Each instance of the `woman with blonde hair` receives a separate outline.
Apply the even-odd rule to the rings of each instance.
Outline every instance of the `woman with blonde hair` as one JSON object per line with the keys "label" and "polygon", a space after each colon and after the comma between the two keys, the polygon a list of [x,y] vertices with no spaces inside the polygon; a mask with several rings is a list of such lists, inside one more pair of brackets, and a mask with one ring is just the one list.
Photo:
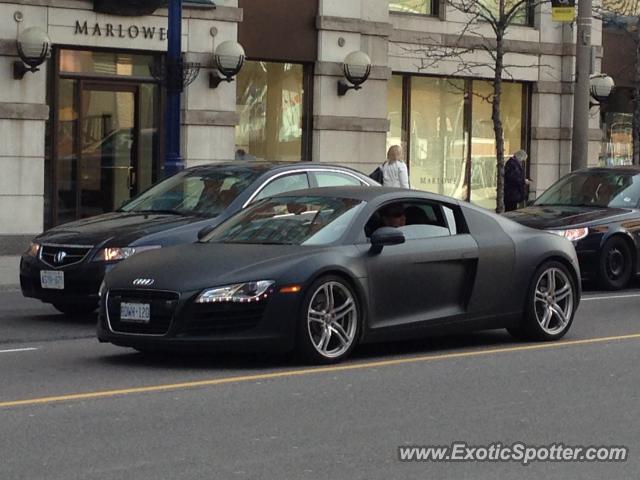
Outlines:
{"label": "woman with blonde hair", "polygon": [[408,169],[402,158],[403,154],[402,149],[400,145],[394,145],[389,148],[387,155],[387,161],[380,167],[383,175],[383,186],[402,188],[409,188]]}

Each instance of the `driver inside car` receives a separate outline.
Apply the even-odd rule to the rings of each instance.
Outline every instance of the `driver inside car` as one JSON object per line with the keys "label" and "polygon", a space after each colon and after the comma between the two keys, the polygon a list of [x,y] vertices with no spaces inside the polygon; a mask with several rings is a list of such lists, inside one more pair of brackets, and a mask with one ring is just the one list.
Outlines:
{"label": "driver inside car", "polygon": [[383,207],[380,211],[380,215],[384,226],[395,227],[402,227],[406,225],[406,216],[404,206],[400,203],[395,203]]}

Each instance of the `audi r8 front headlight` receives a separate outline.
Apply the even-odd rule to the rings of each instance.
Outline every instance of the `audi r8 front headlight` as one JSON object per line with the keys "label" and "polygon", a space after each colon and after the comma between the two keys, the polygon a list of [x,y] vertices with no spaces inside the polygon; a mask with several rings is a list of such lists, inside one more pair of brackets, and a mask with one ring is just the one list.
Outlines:
{"label": "audi r8 front headlight", "polygon": [[589,232],[589,228],[577,228],[579,229],[555,230],[546,230],[549,232],[557,235],[562,236],[573,242],[576,242],[586,237]]}
{"label": "audi r8 front headlight", "polygon": [[93,260],[93,261],[110,262],[123,260],[135,254],[150,250],[161,248],[161,245],[144,245],[146,246],[128,247],[110,247],[100,250]]}
{"label": "audi r8 front headlight", "polygon": [[271,280],[262,280],[217,287],[205,290],[196,298],[195,303],[216,303],[223,302],[244,303],[255,302],[266,299],[270,294],[275,281]]}

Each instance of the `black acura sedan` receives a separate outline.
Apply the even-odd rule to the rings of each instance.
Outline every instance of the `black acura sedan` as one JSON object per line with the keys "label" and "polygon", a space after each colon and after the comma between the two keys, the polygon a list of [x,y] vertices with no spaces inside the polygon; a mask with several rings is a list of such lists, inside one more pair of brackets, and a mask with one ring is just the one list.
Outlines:
{"label": "black acura sedan", "polygon": [[532,206],[504,214],[509,218],[527,226],[542,229],[566,237],[574,243],[580,263],[583,279],[597,281],[602,288],[613,290],[624,288],[632,277],[640,271],[640,167],[625,167],[593,168],[574,172],[562,178],[541,195]]}
{"label": "black acura sedan", "polygon": [[79,314],[94,311],[98,305],[98,290],[106,271],[122,260],[141,252],[196,241],[200,230],[214,227],[245,207],[265,197],[284,192],[312,187],[348,185],[367,186],[378,184],[365,175],[346,167],[309,163],[282,164],[261,162],[235,162],[214,164],[191,168],[162,181],[131,200],[115,212],[67,223],[48,230],[34,239],[28,251],[22,255],[20,267],[20,281],[23,294],[52,304],[59,311],[70,314]]}
{"label": "black acura sedan", "polygon": [[415,191],[385,188],[356,188],[338,187],[295,192],[266,199],[234,215],[197,243],[143,253],[115,267],[106,276],[100,292],[101,304],[97,334],[100,341],[147,351],[171,349],[239,349],[296,350],[314,363],[330,363],[345,359],[358,343],[408,338],[431,333],[503,328],[520,337],[555,341],[569,330],[580,299],[579,268],[574,248],[567,239],[532,229],[455,199]]}

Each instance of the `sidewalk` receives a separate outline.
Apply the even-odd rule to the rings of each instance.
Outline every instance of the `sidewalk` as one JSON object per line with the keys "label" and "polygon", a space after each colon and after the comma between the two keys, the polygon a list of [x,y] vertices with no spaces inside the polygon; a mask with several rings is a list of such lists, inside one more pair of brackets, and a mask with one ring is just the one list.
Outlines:
{"label": "sidewalk", "polygon": [[19,274],[19,268],[20,256],[0,256],[0,291],[13,290],[18,290],[20,285]]}

